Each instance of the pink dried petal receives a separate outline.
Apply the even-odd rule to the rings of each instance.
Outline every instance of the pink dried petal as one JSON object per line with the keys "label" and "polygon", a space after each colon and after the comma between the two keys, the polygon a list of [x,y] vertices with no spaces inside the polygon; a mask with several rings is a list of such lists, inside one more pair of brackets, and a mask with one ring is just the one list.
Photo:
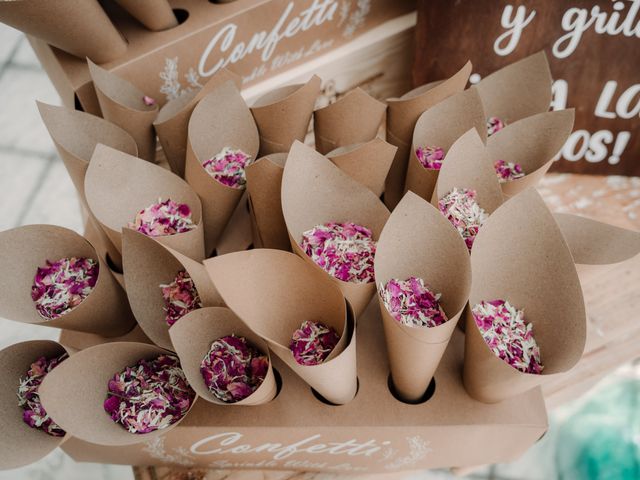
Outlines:
{"label": "pink dried petal", "polygon": [[306,320],[301,324],[300,328],[294,331],[289,347],[297,363],[308,366],[320,364],[326,359],[337,344],[340,339],[340,337],[332,327],[327,326],[323,323]]}
{"label": "pink dried petal", "polygon": [[17,392],[18,400],[18,405],[24,410],[23,415],[23,421],[31,427],[39,429],[52,436],[60,437],[65,435],[65,431],[56,424],[53,421],[47,414],[40,402],[38,391],[39,387],[46,375],[68,357],[67,352],[57,357],[48,358],[42,357],[38,358],[30,367],[25,376],[20,378]]}
{"label": "pink dried petal", "polygon": [[488,218],[488,214],[479,205],[476,200],[476,191],[469,189],[461,189],[455,188],[438,201],[438,207],[441,212],[459,232],[464,240],[470,252],[479,229]]}
{"label": "pink dried petal", "polygon": [[346,282],[367,283],[374,281],[374,259],[376,248],[376,243],[373,239],[371,230],[351,222],[341,223],[329,223],[317,226],[307,231],[302,234],[301,248],[314,262],[332,276]]}
{"label": "pink dried petal", "polygon": [[145,105],[150,106],[152,106],[156,104],[156,100],[150,96],[144,95],[143,97],[143,101]]}
{"label": "pink dried petal", "polygon": [[487,120],[486,126],[487,128],[487,134],[489,137],[494,134],[506,127],[506,123],[498,117],[491,116]]}
{"label": "pink dried petal", "polygon": [[210,392],[221,401],[227,403],[235,403],[247,397],[256,391],[265,379],[269,364],[268,357],[257,350],[243,337],[232,335],[219,338],[212,343],[209,351],[202,361],[200,368],[204,381]]}
{"label": "pink dried petal", "polygon": [[497,160],[494,164],[495,170],[500,183],[505,183],[509,181],[521,178],[525,176],[525,174],[520,164],[509,162],[502,160]]}
{"label": "pink dried petal", "polygon": [[241,150],[227,147],[213,157],[203,162],[202,165],[206,172],[213,178],[220,183],[231,188],[244,189],[246,184],[246,177],[245,168],[252,163],[252,157]]}
{"label": "pink dried petal", "polygon": [[193,280],[185,270],[180,270],[173,281],[168,284],[161,284],[160,286],[164,302],[164,310],[166,314],[165,320],[170,327],[186,314],[203,306]]}
{"label": "pink dried petal", "polygon": [[134,222],[130,222],[128,226],[148,236],[153,237],[172,235],[192,230],[197,227],[193,222],[191,209],[185,204],[180,204],[169,199],[163,201],[159,198],[158,202],[151,205],[141,210],[136,216]]}
{"label": "pink dried petal", "polygon": [[475,321],[486,343],[494,354],[516,369],[525,373],[540,374],[543,368],[540,358],[540,350],[533,336],[531,323],[526,323],[523,310],[518,310],[505,300],[493,300],[491,301],[483,301],[473,306],[472,313]]}
{"label": "pink dried petal", "polygon": [[432,292],[421,278],[412,276],[405,280],[390,279],[386,284],[380,284],[380,295],[384,305],[394,319],[404,325],[411,327],[434,327],[445,323],[447,318],[439,302],[441,294]]}
{"label": "pink dried petal", "polygon": [[441,168],[445,155],[444,151],[441,147],[431,146],[421,146],[416,149],[416,156],[422,166],[426,169],[438,170]]}

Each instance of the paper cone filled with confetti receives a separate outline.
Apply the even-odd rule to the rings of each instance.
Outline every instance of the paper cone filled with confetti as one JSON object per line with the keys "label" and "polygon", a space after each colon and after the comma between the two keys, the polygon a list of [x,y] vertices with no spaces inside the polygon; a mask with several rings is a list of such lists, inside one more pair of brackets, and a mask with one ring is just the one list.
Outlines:
{"label": "paper cone filled with confetti", "polygon": [[464,368],[463,379],[465,388],[472,397],[483,402],[494,403],[529,390],[573,367],[582,356],[586,335],[585,307],[580,284],[571,253],[556,222],[535,189],[528,189],[509,200],[492,214],[479,233],[471,253],[471,263],[473,280],[466,315]]}
{"label": "paper cone filled with confetti", "polygon": [[46,410],[64,430],[74,437],[97,445],[120,446],[142,443],[170,431],[186,416],[196,400],[196,393],[190,386],[175,354],[154,345],[134,342],[114,342],[90,347],[76,353],[47,375],[40,387],[40,397]]}
{"label": "paper cone filled with confetti", "polygon": [[178,25],[177,19],[168,0],[116,0],[118,4],[147,28],[152,31],[159,31],[168,29]]}
{"label": "paper cone filled with confetti", "polygon": [[462,238],[435,207],[411,192],[407,192],[390,216],[380,236],[375,261],[375,274],[393,384],[398,395],[408,402],[419,402],[425,393],[466,304],[471,283],[471,271],[468,251]]}
{"label": "paper cone filled with confetti", "polygon": [[451,96],[425,111],[419,118],[416,124],[409,158],[405,186],[405,191],[411,191],[426,200],[431,201],[440,169],[447,153],[455,141],[470,129],[475,129],[484,143],[486,139],[486,133],[483,107],[479,96],[476,90],[470,89]]}
{"label": "paper cone filled with confetti", "polygon": [[270,248],[284,250],[290,250],[291,247],[282,211],[281,196],[281,188],[284,166],[287,157],[287,153],[274,153],[261,158],[246,168],[248,198],[252,219],[254,246],[258,248]]}
{"label": "paper cone filled with confetti", "polygon": [[147,161],[155,162],[156,146],[156,135],[152,125],[158,113],[159,108],[156,100],[146,95],[131,83],[100,67],[88,60],[89,69],[96,92],[103,118],[120,127],[131,135],[137,144],[138,156]]}
{"label": "paper cone filled with confetti", "polygon": [[397,149],[396,147],[376,136],[376,138],[368,142],[345,146],[333,150],[326,155],[333,163],[352,178],[368,188],[379,197],[383,194],[385,180]]}
{"label": "paper cone filled with confetti", "polygon": [[166,158],[173,172],[180,176],[184,177],[187,146],[188,124],[193,111],[198,102],[205,96],[219,86],[229,81],[233,82],[239,90],[241,83],[240,77],[226,69],[221,69],[207,81],[205,85],[199,90],[189,90],[170,100],[161,108],[153,125]]}
{"label": "paper cone filled with confetti", "polygon": [[176,323],[170,330],[171,338],[189,383],[201,398],[218,405],[259,405],[271,401],[277,395],[277,386],[272,366],[267,343],[249,328],[230,309],[219,307],[210,307],[191,312],[185,317],[185,321]]}
{"label": "paper cone filled with confetti", "polygon": [[3,453],[0,462],[0,469],[12,469],[32,463],[46,456],[64,441],[66,432],[58,425],[53,420],[45,410],[40,400],[39,391],[40,384],[49,372],[56,368],[69,357],[70,352],[57,342],[44,340],[35,340],[14,344],[0,351],[0,361],[2,365],[0,372],[0,425],[2,433],[0,440],[0,447]]}
{"label": "paper cone filled with confetti", "polygon": [[313,112],[316,100],[320,92],[321,79],[315,75],[306,83],[281,87],[264,94],[256,100],[251,108],[251,112],[255,120],[260,136],[260,156],[281,152],[288,152],[294,140],[304,141]]}
{"label": "paper cone filled with confetti", "polygon": [[186,182],[176,175],[160,167],[105,146],[98,145],[92,158],[85,179],[85,188],[89,208],[116,247],[121,251],[122,245],[121,235],[124,227],[132,228],[181,253],[197,261],[204,259],[204,241],[201,203],[197,195]]}
{"label": "paper cone filled with confetti", "polygon": [[416,88],[397,98],[388,98],[386,129],[387,141],[398,147],[386,181],[385,192],[385,204],[392,209],[401,199],[404,189],[404,185],[415,126],[421,114],[448,97],[464,90],[472,69],[471,63],[467,62],[460,70],[448,79],[429,83]]}
{"label": "paper cone filled with confetti", "polygon": [[85,238],[66,228],[50,225],[31,225],[0,232],[0,271],[4,272],[0,291],[0,316],[16,321],[97,334],[107,337],[122,335],[134,328],[135,322],[123,291],[96,250]]}
{"label": "paper cone filled with confetti", "polygon": [[282,184],[282,207],[293,251],[326,275],[337,284],[357,315],[363,312],[375,292],[375,284],[373,267],[377,241],[390,212],[373,192],[350,177],[322,155],[301,143],[296,142],[291,149],[285,166]]}
{"label": "paper cone filled with confetti", "polygon": [[255,333],[266,340],[270,349],[298,375],[329,402],[341,405],[352,400],[357,391],[355,319],[337,286],[323,273],[292,253],[267,249],[259,249],[233,253],[206,260],[204,265],[227,306]]}
{"label": "paper cone filled with confetti", "polygon": [[188,133],[188,144],[185,171],[185,178],[202,200],[205,235],[206,254],[210,254],[215,248],[218,240],[232,215],[246,188],[246,177],[245,168],[255,160],[259,147],[258,131],[250,111],[240,93],[232,82],[226,82],[204,97],[195,108],[189,122]]}
{"label": "paper cone filled with confetti", "polygon": [[315,144],[318,151],[323,154],[340,147],[369,141],[375,138],[383,119],[386,109],[386,105],[372,97],[361,89],[356,87],[334,103],[314,111],[314,124]]}

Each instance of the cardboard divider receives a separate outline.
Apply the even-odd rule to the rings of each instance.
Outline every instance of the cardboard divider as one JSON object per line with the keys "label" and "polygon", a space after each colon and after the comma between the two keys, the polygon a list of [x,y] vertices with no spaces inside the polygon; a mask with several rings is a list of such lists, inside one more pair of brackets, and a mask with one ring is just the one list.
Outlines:
{"label": "cardboard divider", "polygon": [[[391,373],[395,388],[399,395],[409,402],[418,401],[424,394],[438,366],[468,299],[471,282],[471,269],[468,252],[465,242],[447,220],[435,207],[411,192],[407,192],[390,216],[380,236],[375,261],[375,273],[378,292],[378,301],[382,316]],[[380,296],[383,287],[390,279],[405,280],[412,276],[420,278],[433,292],[442,294],[440,302],[448,320],[444,324],[433,327],[417,327],[407,326],[394,319],[384,305]]]}
{"label": "cardboard divider", "polygon": [[416,151],[419,147],[441,147],[447,153],[455,141],[466,132],[474,128],[484,143],[486,139],[486,122],[482,103],[476,90],[470,89],[454,94],[427,110],[419,117],[414,130],[405,183],[405,191],[411,191],[430,202],[438,177],[439,170],[425,168],[417,158]]}
{"label": "cardboard divider", "polygon": [[156,146],[156,136],[152,125],[158,113],[159,108],[157,104],[147,106],[142,98],[146,95],[131,83],[96,65],[91,60],[87,60],[90,72],[96,92],[103,118],[120,127],[131,135],[137,144],[138,156],[147,161],[155,162]]}
{"label": "cardboard divider", "polygon": [[199,101],[214,89],[228,81],[232,81],[239,90],[241,86],[241,77],[223,68],[213,75],[200,90],[187,90],[179,96],[169,101],[161,108],[153,125],[165,155],[173,172],[184,178],[188,136],[188,124],[193,111]]}
{"label": "cardboard divider", "polygon": [[[471,255],[471,263],[473,279],[466,316],[466,335],[463,379],[465,388],[474,399],[489,403],[498,402],[531,389],[572,368],[582,356],[586,335],[586,316],[582,291],[571,253],[557,224],[537,192],[532,187],[509,200],[491,215],[477,235]],[[494,354],[487,345],[471,314],[471,308],[480,301],[505,300],[518,309],[524,310],[525,322],[533,324],[533,335],[540,348],[541,361],[544,368],[541,374],[524,373],[514,368]]]}
{"label": "cardboard divider", "polygon": [[355,88],[334,103],[314,111],[314,129],[316,149],[323,154],[343,146],[370,141],[375,138],[386,111],[386,105],[372,97],[360,88]]}
{"label": "cardboard divider", "polygon": [[178,21],[174,13],[168,0],[116,0],[116,2],[148,29],[152,31],[159,31],[168,29],[178,25]]}
{"label": "cardboard divider", "polygon": [[[349,307],[336,285],[328,279],[324,273],[313,267],[292,253],[268,249],[241,251],[209,259],[204,262],[207,271],[226,304],[250,329],[267,341],[271,350],[292,370],[327,400],[335,404],[344,404],[353,399],[357,391],[355,318],[349,311]],[[319,322],[331,327],[340,335],[340,340],[325,361],[319,365],[307,366],[298,364],[288,346],[293,334],[305,320]]]}
{"label": "cardboard divider", "polygon": [[386,126],[387,130],[387,141],[398,147],[393,162],[386,180],[385,191],[385,204],[391,209],[399,202],[403,194],[409,156],[416,123],[421,114],[443,100],[454,94],[464,90],[472,70],[472,62],[467,62],[459,71],[447,79],[426,84],[416,88],[397,98],[391,98],[386,101],[388,105]]}
{"label": "cardboard divider", "polygon": [[317,98],[320,93],[321,80],[317,75],[313,75],[307,83],[303,84],[289,85],[275,89],[263,95],[256,100],[251,108],[252,113],[260,135],[260,157],[274,153],[288,152],[294,140],[304,141],[309,125]]}
{"label": "cardboard divider", "polygon": [[[43,406],[57,424],[74,437],[92,443],[105,446],[116,446],[131,445],[144,442],[167,433],[174,428],[187,416],[188,412],[179,420],[166,428],[143,434],[130,433],[122,425],[115,423],[104,409],[103,403],[107,398],[109,381],[116,374],[144,359],[151,360],[170,352],[155,345],[133,342],[113,342],[90,347],[76,353],[47,375],[41,385],[39,391]],[[192,404],[198,399],[196,395]]]}
{"label": "cardboard divider", "polygon": [[548,61],[544,50],[536,53],[496,71],[484,78],[473,87],[477,89],[484,105],[486,118],[497,117],[508,124],[532,115],[548,111],[552,97],[552,78]]}
{"label": "cardboard divider", "polygon": [[29,0],[0,1],[0,21],[25,33],[36,37],[64,51],[81,58],[88,57],[98,63],[108,62],[126,54],[128,44],[112,23],[97,0],[61,0],[51,1]]}
{"label": "cardboard divider", "polygon": [[202,208],[199,197],[184,180],[163,168],[103,145],[98,145],[92,157],[85,179],[85,188],[89,208],[118,250],[122,251],[121,230],[134,220],[138,212],[161,200],[170,199],[178,203],[184,203],[190,207],[195,228],[189,231],[172,235],[153,237],[157,241],[197,261],[204,259],[204,238],[202,216]]}
{"label": "cardboard divider", "polygon": [[487,139],[487,149],[493,162],[500,160],[517,163],[521,165],[525,174],[524,177],[502,183],[501,187],[504,195],[509,198],[527,188],[536,186],[552,165],[555,157],[561,149],[572,132],[575,114],[574,109],[568,109],[537,114],[517,121],[507,126]]}
{"label": "cardboard divider", "polygon": [[374,240],[377,241],[389,216],[389,211],[373,192],[350,177],[325,157],[300,142],[295,142],[291,150],[285,165],[282,183],[282,208],[293,251],[336,284],[352,306],[356,316],[363,312],[375,292],[375,282],[363,283],[345,282],[330,275],[312,261],[300,247],[303,233],[317,226],[332,222],[352,222],[370,229]]}
{"label": "cardboard divider", "polygon": [[274,153],[261,158],[246,168],[248,198],[252,220],[252,228],[255,248],[271,248],[290,251],[291,247],[282,210],[281,191],[282,178],[287,155],[286,153]]}
{"label": "cardboard divider", "polygon": [[[0,294],[0,315],[5,318],[26,323],[99,334],[103,336],[117,336],[129,331],[135,326],[135,320],[127,302],[125,293],[111,274],[105,262],[97,253],[95,249],[86,239],[74,232],[65,228],[51,225],[30,225],[0,232],[0,271],[4,272]],[[39,314],[31,297],[32,286],[38,267],[44,267],[47,260],[54,261],[75,256],[89,258],[97,262],[99,266],[97,282],[91,292],[81,303],[58,318],[48,321]]]}
{"label": "cardboard divider", "polygon": [[142,330],[156,345],[169,350],[175,350],[170,338],[163,298],[160,285],[172,282],[179,271],[185,270],[193,280],[196,289],[204,306],[215,306],[222,305],[222,300],[208,276],[202,264],[179,253],[132,229],[123,228],[123,251],[124,277],[127,288],[127,294],[131,308]]}
{"label": "cardboard divider", "polygon": [[52,436],[41,430],[32,428],[23,421],[23,409],[18,404],[17,394],[20,378],[25,376],[31,364],[41,357],[51,358],[72,352],[56,342],[47,340],[35,340],[18,343],[0,350],[0,362],[2,366],[0,370],[0,409],[2,413],[0,417],[0,430],[3,434],[0,438],[0,446],[2,453],[0,460],[0,470],[13,469],[33,463],[44,457],[60,445],[67,439],[67,435],[59,437]]}
{"label": "cardboard divider", "polygon": [[[186,376],[190,384],[200,397],[207,401],[218,405],[237,406],[252,406],[267,403],[277,396],[277,386],[267,343],[249,328],[228,308],[216,307],[208,307],[191,312],[171,327],[169,331],[172,341],[175,346]],[[269,361],[268,372],[263,381],[251,395],[239,401],[232,403],[225,403],[212,394],[205,383],[200,370],[201,363],[209,351],[213,342],[222,337],[230,335],[245,338],[250,345],[268,357]]]}
{"label": "cardboard divider", "polygon": [[242,196],[244,189],[233,188],[222,184],[210,176],[201,164],[227,147],[241,150],[255,160],[259,147],[258,130],[248,107],[233,82],[229,81],[214,89],[197,104],[189,121],[188,130],[188,141],[185,170],[185,178],[202,200],[206,254],[211,253],[215,248],[218,240]]}
{"label": "cardboard divider", "polygon": [[378,137],[368,142],[350,145],[338,148],[330,152],[325,156],[352,178],[367,187],[379,197],[382,195],[386,178],[397,149],[394,145],[386,142]]}

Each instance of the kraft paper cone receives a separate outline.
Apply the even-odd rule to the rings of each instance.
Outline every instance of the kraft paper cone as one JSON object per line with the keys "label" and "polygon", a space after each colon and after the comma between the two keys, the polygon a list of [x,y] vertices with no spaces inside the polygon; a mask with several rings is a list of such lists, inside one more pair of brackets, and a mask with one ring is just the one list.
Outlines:
{"label": "kraft paper cone", "polygon": [[252,113],[260,135],[260,156],[268,155],[272,153],[287,152],[295,140],[304,141],[317,98],[320,93],[321,79],[315,75],[307,83],[281,87],[273,90],[260,97],[251,108]]}
{"label": "kraft paper cone", "polygon": [[205,85],[199,90],[190,90],[185,92],[178,97],[169,101],[161,108],[153,125],[163,150],[173,172],[184,178],[186,152],[187,148],[188,126],[189,120],[196,105],[205,96],[219,86],[229,81],[233,81],[239,90],[241,86],[241,77],[225,69],[221,69],[207,81]]}
{"label": "kraft paper cone", "polygon": [[127,43],[111,22],[97,0],[59,0],[53,1],[31,0],[2,0],[0,4],[0,21],[74,55],[83,58],[88,57],[98,63],[103,63],[116,59],[127,51]]}
{"label": "kraft paper cone", "polygon": [[300,247],[303,233],[317,226],[330,222],[353,222],[372,230],[373,238],[376,242],[389,216],[389,211],[373,192],[351,178],[319,153],[297,141],[291,149],[285,165],[282,183],[282,208],[293,251],[333,281],[340,289],[353,308],[357,317],[362,313],[370,301],[375,291],[375,282],[367,283],[345,282],[331,276],[313,262]]}
{"label": "kraft paper cone", "polygon": [[405,186],[405,190],[413,192],[427,201],[431,200],[438,176],[439,170],[424,168],[417,157],[416,150],[420,147],[430,146],[442,148],[446,154],[456,140],[469,130],[475,128],[482,141],[486,142],[486,123],[482,103],[476,90],[470,89],[453,95],[425,111],[419,118],[415,127],[408,164]]}
{"label": "kraft paper cone", "polygon": [[0,470],[12,469],[32,463],[44,457],[64,442],[67,436],[55,437],[50,435],[41,430],[32,428],[23,422],[23,409],[18,405],[17,392],[20,378],[25,376],[32,363],[42,356],[48,358],[57,357],[65,353],[71,353],[57,342],[45,340],[35,340],[14,344],[0,351],[0,363],[2,367],[0,371],[0,430],[3,434],[0,438],[0,446],[2,453],[0,460]]}
{"label": "kraft paper cone", "polygon": [[467,62],[458,72],[448,79],[423,85],[407,93],[399,98],[392,98],[387,100],[388,108],[386,125],[387,129],[387,141],[398,147],[393,163],[386,181],[385,194],[385,202],[389,208],[393,208],[400,200],[403,193],[409,155],[415,126],[421,114],[443,100],[456,93],[463,91],[473,68],[471,62]]}
{"label": "kraft paper cone", "polygon": [[85,177],[85,188],[89,208],[118,250],[122,252],[121,230],[134,220],[137,213],[160,199],[165,200],[169,198],[175,202],[187,204],[191,209],[193,222],[197,227],[187,232],[164,236],[154,237],[155,240],[197,261],[204,259],[204,245],[201,204],[199,198],[186,182],[176,175],[158,166],[103,145],[97,145]]}
{"label": "kraft paper cone", "polygon": [[489,215],[503,203],[503,195],[490,157],[481,137],[475,129],[471,129],[456,140],[446,154],[441,168],[439,172],[432,202],[436,207],[439,200],[454,188],[465,188],[475,190],[477,194],[476,201]]}
{"label": "kraft paper cone", "polygon": [[68,434],[81,440],[99,445],[110,446],[121,446],[141,443],[167,433],[177,426],[188,414],[175,423],[163,429],[144,434],[129,433],[123,426],[114,422],[104,409],[103,404],[107,397],[109,380],[116,374],[144,359],[151,360],[170,352],[154,345],[134,342],[115,342],[93,346],[78,352],[50,372],[42,383],[39,390],[42,403],[46,410]]}
{"label": "kraft paper cone", "polygon": [[472,87],[477,89],[484,105],[486,118],[497,117],[508,124],[529,116],[548,111],[552,97],[552,79],[550,69],[545,51],[541,51],[509,65],[489,75]]}
{"label": "kraft paper cone", "polygon": [[502,183],[501,187],[505,197],[511,197],[527,188],[536,186],[552,165],[555,156],[562,148],[572,131],[575,113],[573,109],[547,112],[528,117],[510,124],[487,139],[487,149],[493,162],[501,159],[509,162],[520,163],[525,173],[524,177]]}
{"label": "kraft paper cone", "polygon": [[139,157],[148,161],[155,162],[156,144],[156,136],[152,125],[158,113],[158,105],[146,105],[142,98],[146,95],[131,83],[100,67],[88,60],[89,70],[93,81],[103,118],[122,128],[133,137],[137,145]]}
{"label": "kraft paper cone", "polygon": [[[31,225],[0,232],[0,271],[4,273],[0,285],[0,316],[20,322],[92,333],[109,337],[121,335],[131,330],[135,323],[124,292],[112,276],[106,263],[96,252],[93,246],[83,237],[68,229],[51,225]],[[90,294],[78,305],[57,319],[47,320],[40,316],[31,297],[31,290],[38,267],[45,266],[47,260],[54,261],[72,256],[90,258],[99,263],[98,280]]]}
{"label": "kraft paper cone", "polygon": [[245,190],[226,186],[211,177],[203,168],[202,163],[220,152],[226,147],[241,150],[255,159],[259,148],[258,130],[248,107],[233,82],[228,81],[211,92],[200,101],[194,110],[188,125],[188,141],[185,172],[185,179],[202,199],[206,252],[211,253],[215,248],[218,240]]}
{"label": "kraft paper cone", "polygon": [[185,270],[192,279],[204,306],[222,305],[222,301],[206,273],[202,264],[164,246],[143,234],[128,228],[123,228],[123,251],[124,275],[127,294],[133,312],[142,330],[156,345],[174,351],[169,334],[169,328],[165,319],[164,302],[160,285],[172,282],[179,271]]}
{"label": "kraft paper cone", "polygon": [[[472,397],[482,402],[495,403],[531,389],[572,368],[581,358],[585,346],[586,324],[584,300],[571,253],[556,222],[537,192],[531,188],[515,196],[494,212],[479,232],[471,254],[471,263],[473,279],[466,316],[466,333],[463,381],[465,388]],[[523,309],[526,321],[533,324],[533,334],[540,348],[543,370],[540,375],[520,372],[493,354],[483,339],[470,311],[471,307],[483,300],[488,300],[506,299],[516,308]]]}
{"label": "kraft paper cone", "polygon": [[253,224],[254,245],[258,248],[271,248],[289,251],[291,247],[282,211],[281,196],[281,187],[285,161],[287,157],[287,153],[275,153],[261,158],[246,168],[247,190]]}
{"label": "kraft paper cone", "polygon": [[382,286],[392,279],[405,280],[412,276],[422,278],[431,290],[442,295],[440,302],[448,321],[436,327],[411,327],[402,324],[391,316],[378,294],[393,382],[397,393],[408,402],[416,402],[423,396],[428,387],[467,301],[471,282],[471,270],[468,251],[463,239],[440,212],[430,204],[411,192],[407,192],[390,216],[380,237],[376,253],[375,268],[376,281],[379,295]]}
{"label": "kraft paper cone", "polygon": [[178,22],[168,0],[116,0],[116,2],[148,29],[154,31],[159,31],[168,29],[177,26]]}
{"label": "kraft paper cone", "polygon": [[384,190],[385,180],[397,149],[397,147],[386,142],[377,136],[375,139],[365,143],[356,144],[338,148],[328,153],[326,157],[352,178],[367,187],[379,197],[381,196]]}
{"label": "kraft paper cone", "polygon": [[334,103],[314,111],[314,129],[316,149],[323,154],[340,147],[358,143],[366,142],[375,138],[386,111],[386,105],[372,97],[360,88],[356,88]]}
{"label": "kraft paper cone", "polygon": [[[208,307],[191,312],[171,327],[169,332],[185,373],[190,384],[199,396],[205,400],[220,405],[241,405],[250,406],[264,404],[274,399],[277,393],[277,387],[267,343],[250,329],[229,309],[220,307]],[[212,343],[220,337],[234,335],[245,338],[251,345],[269,358],[269,367],[266,377],[257,389],[249,396],[239,401],[232,403],[222,402],[209,391],[200,372],[200,368],[202,361],[208,353]]]}
{"label": "kraft paper cone", "polygon": [[[205,267],[226,304],[254,332],[266,340],[271,350],[297,374],[326,399],[335,404],[343,404],[351,401],[357,392],[355,321],[349,314],[348,307],[338,288],[321,272],[309,265],[294,254],[277,250],[259,249],[233,253],[205,260]],[[319,365],[305,366],[298,364],[288,347],[293,333],[306,320],[318,321],[334,328],[342,337],[327,359]]]}

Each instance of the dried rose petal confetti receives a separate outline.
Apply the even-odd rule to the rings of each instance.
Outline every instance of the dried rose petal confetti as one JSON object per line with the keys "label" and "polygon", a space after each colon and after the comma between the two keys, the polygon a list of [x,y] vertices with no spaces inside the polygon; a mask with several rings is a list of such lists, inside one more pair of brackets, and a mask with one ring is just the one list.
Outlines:
{"label": "dried rose petal confetti", "polygon": [[318,322],[306,320],[301,325],[293,334],[289,347],[297,363],[308,366],[322,363],[329,355],[340,339],[340,337],[333,328]]}
{"label": "dried rose petal confetti", "polygon": [[506,127],[506,123],[502,121],[499,117],[489,117],[486,124],[487,130],[487,135],[490,136],[496,133]]}
{"label": "dried rose petal confetti", "polygon": [[203,162],[202,165],[209,175],[220,183],[231,188],[244,189],[246,184],[246,177],[245,168],[252,163],[252,157],[241,150],[227,147],[213,157]]}
{"label": "dried rose petal confetti", "polygon": [[47,374],[68,357],[67,353],[63,353],[61,356],[49,358],[40,357],[31,365],[25,376],[20,378],[17,392],[18,400],[18,405],[24,410],[23,415],[23,421],[31,427],[39,429],[52,436],[60,437],[65,435],[65,431],[55,423],[48,415],[42,405],[38,393],[38,389]]}
{"label": "dried rose petal confetti", "polygon": [[156,100],[150,96],[144,95],[143,97],[143,101],[145,105],[150,106],[152,106],[156,104]]}
{"label": "dried rose petal confetti", "polygon": [[442,164],[445,154],[443,149],[439,147],[427,146],[421,146],[416,149],[416,156],[419,161],[424,168],[427,169],[439,170],[441,168]]}
{"label": "dried rose petal confetti", "polygon": [[500,183],[505,183],[509,181],[524,177],[525,174],[520,164],[509,162],[502,160],[496,160],[494,165],[495,170]]}
{"label": "dried rose petal confetti", "polygon": [[475,199],[477,194],[475,190],[455,188],[437,202],[439,209],[462,236],[470,252],[476,235],[483,223],[488,219],[488,215],[483,208],[481,208]]}
{"label": "dried rose petal confetti", "polygon": [[376,243],[373,239],[371,230],[351,222],[341,223],[330,223],[316,226],[302,234],[301,248],[315,263],[332,276],[346,282],[363,283],[371,283],[374,279],[374,259],[376,248]]}
{"label": "dried rose petal confetti", "polygon": [[179,359],[173,355],[161,355],[152,360],[140,360],[134,365],[126,368],[121,372],[117,373],[109,380],[107,398],[104,403],[104,409],[110,416],[113,421],[123,426],[128,432],[138,434],[148,433],[166,428],[179,420],[187,413],[195,398],[195,393],[189,385],[184,373],[180,366]]}
{"label": "dried rose petal confetti", "polygon": [[193,222],[191,208],[187,205],[178,203],[169,199],[163,201],[159,198],[158,202],[151,205],[141,210],[136,216],[134,222],[130,222],[128,226],[148,236],[153,237],[164,236],[187,232],[197,227]]}
{"label": "dried rose petal confetti", "polygon": [[206,385],[211,393],[222,402],[229,403],[237,402],[251,395],[263,382],[268,371],[269,364],[268,357],[249,344],[245,338],[232,335],[221,337],[213,342],[209,351],[201,363],[200,371]]}
{"label": "dried rose petal confetti", "polygon": [[441,294],[432,292],[421,278],[411,276],[406,280],[391,279],[385,284],[380,283],[380,294],[384,305],[393,318],[402,324],[411,327],[434,327],[445,323],[447,318],[439,302]]}
{"label": "dried rose petal confetti", "polygon": [[185,270],[180,270],[172,282],[160,285],[165,306],[163,307],[166,314],[165,318],[168,326],[172,326],[178,320],[188,313],[202,307],[202,303],[193,280]]}
{"label": "dried rose petal confetti", "polygon": [[475,321],[486,343],[494,354],[518,370],[527,373],[540,374],[543,369],[540,358],[540,350],[533,336],[533,324],[525,322],[523,310],[518,310],[507,301],[503,300],[494,300],[490,301],[483,301],[473,306],[472,313]]}
{"label": "dried rose petal confetti", "polygon": [[99,270],[99,264],[91,258],[77,257],[70,257],[52,261],[46,260],[46,267],[38,267],[31,290],[31,296],[38,312],[43,318],[50,320],[58,318],[77,306],[90,294],[97,282]]}

